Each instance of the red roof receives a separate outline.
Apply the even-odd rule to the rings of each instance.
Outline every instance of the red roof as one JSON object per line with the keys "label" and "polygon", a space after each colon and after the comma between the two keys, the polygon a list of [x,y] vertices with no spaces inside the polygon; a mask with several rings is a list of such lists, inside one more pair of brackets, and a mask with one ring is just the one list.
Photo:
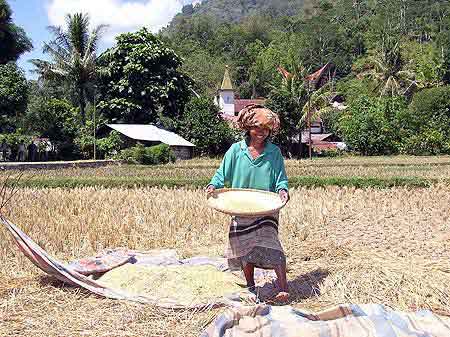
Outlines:
{"label": "red roof", "polygon": [[239,113],[242,109],[246,107],[247,105],[256,104],[264,105],[265,101],[265,99],[235,99],[235,113]]}

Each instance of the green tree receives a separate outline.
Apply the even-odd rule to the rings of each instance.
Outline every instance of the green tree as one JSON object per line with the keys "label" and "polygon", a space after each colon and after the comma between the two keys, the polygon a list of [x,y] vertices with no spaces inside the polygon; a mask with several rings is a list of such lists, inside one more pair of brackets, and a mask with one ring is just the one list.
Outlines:
{"label": "green tree", "polygon": [[29,133],[42,137],[46,137],[55,142],[71,142],[76,135],[79,122],[74,108],[69,101],[52,98],[48,99],[43,97],[37,97],[31,99],[28,109],[23,121],[24,127]]}
{"label": "green tree", "polygon": [[117,45],[103,53],[100,58],[100,84],[101,100],[98,105],[104,115],[109,121],[116,122],[141,123],[156,123],[161,116],[175,120],[181,116],[184,106],[191,94],[190,88],[193,80],[180,71],[182,60],[174,51],[164,45],[157,37],[150,33],[147,29],[143,28],[139,32],[122,34],[117,37]]}
{"label": "green tree", "polygon": [[0,64],[4,64],[11,61],[15,61],[24,53],[32,50],[33,48],[31,40],[27,36],[23,29],[13,24],[12,17],[12,11],[6,0],[0,0]]}
{"label": "green tree", "polygon": [[450,153],[450,86],[444,86],[435,88],[425,89],[416,94],[413,98],[408,110],[401,117],[398,124],[400,128],[403,141],[402,148],[403,152],[417,155]]}
{"label": "green tree", "polygon": [[273,91],[270,96],[266,104],[267,107],[279,115],[281,127],[278,135],[274,138],[274,142],[279,145],[282,151],[286,155],[290,155],[292,141],[292,137],[298,136],[300,132],[298,125],[301,115],[301,104],[291,96],[289,92],[280,90],[282,91]]}
{"label": "green tree", "polygon": [[48,27],[49,31],[54,35],[54,40],[44,44],[43,52],[49,55],[53,62],[36,59],[30,61],[36,66],[36,71],[42,80],[53,80],[65,82],[72,87],[76,94],[77,101],[80,111],[82,124],[84,125],[86,121],[86,105],[89,94],[92,90],[92,85],[96,78],[96,67],[97,57],[96,53],[99,41],[106,27],[102,25],[95,27],[91,32],[89,29],[89,16],[81,13],[77,13],[73,15],[69,14],[66,17],[66,25],[65,29],[61,27],[53,26]]}
{"label": "green tree", "polygon": [[366,61],[366,63],[363,67],[368,69],[363,71],[360,76],[368,78],[376,84],[375,90],[382,96],[395,96],[404,95],[408,96],[418,85],[413,69],[409,70],[405,68],[405,61],[402,56],[400,39],[386,34],[382,38],[379,49],[373,50],[371,54]]}
{"label": "green tree", "polygon": [[11,132],[15,130],[18,121],[25,111],[27,106],[28,96],[28,84],[22,70],[13,63],[7,63],[9,64],[0,65],[0,132]]}
{"label": "green tree", "polygon": [[184,116],[181,123],[180,132],[181,135],[196,145],[196,151],[201,155],[207,155],[211,156],[223,154],[227,150],[234,140],[233,132],[224,120],[220,117],[218,109],[209,98],[193,98],[186,106]]}
{"label": "green tree", "polygon": [[406,109],[406,105],[403,99],[398,97],[376,98],[363,96],[352,102],[348,109],[344,111],[339,123],[339,128],[345,141],[350,148],[364,155],[379,155],[396,153],[398,149],[399,134],[397,128],[396,121],[398,120],[397,116],[401,114]]}

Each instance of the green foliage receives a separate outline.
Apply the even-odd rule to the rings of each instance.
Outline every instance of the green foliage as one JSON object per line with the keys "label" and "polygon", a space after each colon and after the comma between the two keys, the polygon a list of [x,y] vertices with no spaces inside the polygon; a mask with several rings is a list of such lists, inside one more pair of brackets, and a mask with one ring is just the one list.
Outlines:
{"label": "green foliage", "polygon": [[0,134],[0,145],[4,140],[10,147],[14,148],[16,147],[22,142],[26,145],[30,144],[32,139],[31,138],[31,137],[22,133],[22,130],[18,130],[17,132],[13,133],[4,134]]}
{"label": "green foliage", "polygon": [[277,113],[280,119],[281,128],[279,134],[274,138],[274,142],[279,145],[283,153],[289,153],[291,142],[292,137],[298,136],[299,132],[298,126],[301,116],[301,104],[299,104],[297,100],[293,99],[289,93],[285,91],[281,91],[279,92],[273,92],[266,103],[266,106],[273,111]]}
{"label": "green foliage", "polygon": [[402,134],[404,141],[402,145],[402,152],[419,155],[433,154],[439,154],[443,153],[450,154],[450,86],[432,88],[423,90],[415,95],[410,105],[407,113],[401,118]]}
{"label": "green foliage", "polygon": [[191,142],[196,145],[196,151],[201,155],[215,156],[224,153],[234,141],[233,132],[224,120],[221,119],[217,106],[213,104],[211,99],[207,98],[193,98],[186,106],[185,112],[182,120],[180,124],[180,135]]}
{"label": "green foliage", "polygon": [[342,135],[348,146],[364,155],[391,154],[397,152],[398,140],[398,133],[395,122],[398,116],[406,109],[406,105],[403,99],[397,97],[391,98],[372,98],[367,96],[363,96],[353,102],[347,110],[343,114],[340,120],[339,127]]}
{"label": "green foliage", "polygon": [[28,85],[26,79],[22,70],[12,63],[9,63],[4,65],[0,64],[0,132],[10,132],[16,129],[17,121],[17,117],[21,116],[26,111],[28,96]]}
{"label": "green foliage", "polygon": [[102,113],[110,122],[137,123],[157,123],[159,114],[175,119],[181,116],[184,106],[190,95],[191,80],[179,70],[182,64],[181,58],[172,50],[168,48],[156,37],[144,28],[137,32],[122,34],[117,37],[117,45],[103,53],[100,58],[100,82],[101,100],[98,105]]}
{"label": "green foliage", "polygon": [[107,137],[103,138],[97,140],[97,145],[98,153],[100,158],[109,158],[115,156],[120,150],[123,147],[124,143],[121,136],[119,132],[112,130]]}
{"label": "green foliage", "polygon": [[37,96],[38,97],[32,97],[26,114],[23,122],[24,126],[29,132],[38,136],[51,139],[52,142],[60,143],[71,142],[77,133],[80,121],[77,115],[77,111],[68,101],[57,99],[41,97]]}
{"label": "green foliage", "polygon": [[15,62],[23,53],[33,50],[32,42],[26,34],[23,29],[15,25],[12,20],[12,11],[6,0],[0,0],[0,65],[5,64],[11,61]]}
{"label": "green foliage", "polygon": [[175,162],[175,156],[169,145],[162,144],[150,147],[146,147],[141,144],[136,145],[136,146],[122,150],[118,155],[117,158],[123,160],[128,163],[132,164],[155,165],[166,164],[170,162]]}

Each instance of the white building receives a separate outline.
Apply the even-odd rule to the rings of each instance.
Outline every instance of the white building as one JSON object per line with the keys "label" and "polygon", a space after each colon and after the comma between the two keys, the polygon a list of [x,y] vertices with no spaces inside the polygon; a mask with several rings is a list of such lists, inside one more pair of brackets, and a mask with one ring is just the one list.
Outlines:
{"label": "white building", "polygon": [[226,67],[221,87],[218,91],[218,95],[214,99],[214,103],[219,107],[222,117],[227,120],[231,120],[244,108],[248,105],[253,104],[259,104],[263,105],[266,99],[243,99],[235,98],[235,95],[230,75],[228,65]]}
{"label": "white building", "polygon": [[218,95],[215,99],[215,103],[219,106],[221,113],[225,115],[234,116],[235,114],[235,104],[234,91],[229,73],[228,65],[226,67],[225,72],[221,87],[219,90]]}

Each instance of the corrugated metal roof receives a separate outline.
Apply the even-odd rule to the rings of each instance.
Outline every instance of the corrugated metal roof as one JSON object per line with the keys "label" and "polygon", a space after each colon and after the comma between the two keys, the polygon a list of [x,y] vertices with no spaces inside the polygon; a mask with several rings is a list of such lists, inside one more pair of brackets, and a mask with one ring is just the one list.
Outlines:
{"label": "corrugated metal roof", "polygon": [[135,140],[161,142],[168,145],[173,146],[182,146],[195,147],[195,145],[189,142],[180,136],[174,133],[157,127],[153,125],[131,124],[108,124],[107,126],[121,133],[126,136]]}

